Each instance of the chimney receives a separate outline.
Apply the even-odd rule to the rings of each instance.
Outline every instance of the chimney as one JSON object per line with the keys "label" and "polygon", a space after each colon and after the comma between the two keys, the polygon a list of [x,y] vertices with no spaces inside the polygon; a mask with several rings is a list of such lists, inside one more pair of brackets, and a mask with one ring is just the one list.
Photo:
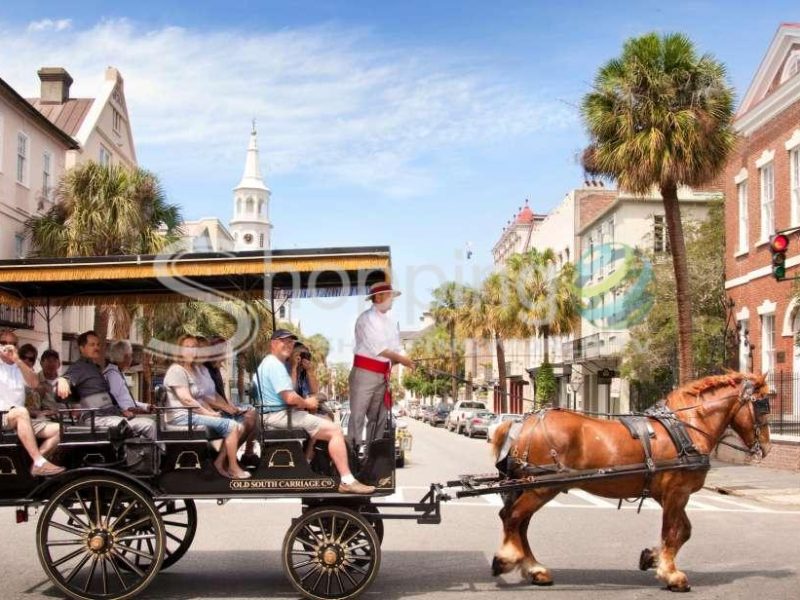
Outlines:
{"label": "chimney", "polygon": [[73,80],[69,74],[64,68],[58,67],[43,67],[37,73],[41,83],[41,96],[40,100],[42,104],[64,104],[69,98],[69,90]]}

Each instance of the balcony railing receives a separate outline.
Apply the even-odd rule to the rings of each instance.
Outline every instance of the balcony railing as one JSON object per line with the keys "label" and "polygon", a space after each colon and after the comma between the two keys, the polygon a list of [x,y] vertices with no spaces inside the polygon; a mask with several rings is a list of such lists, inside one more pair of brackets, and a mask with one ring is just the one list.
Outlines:
{"label": "balcony railing", "polygon": [[562,347],[563,359],[565,363],[577,362],[599,358],[617,356],[622,352],[630,334],[626,331],[603,331],[564,343]]}
{"label": "balcony railing", "polygon": [[8,327],[16,329],[34,329],[34,310],[30,307],[16,307],[5,305],[0,305],[0,326],[4,327]]}

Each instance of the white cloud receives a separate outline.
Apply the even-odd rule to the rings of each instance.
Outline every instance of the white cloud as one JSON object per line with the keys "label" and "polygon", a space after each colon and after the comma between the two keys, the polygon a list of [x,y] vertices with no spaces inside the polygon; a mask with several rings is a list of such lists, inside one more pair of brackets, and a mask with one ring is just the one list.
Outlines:
{"label": "white cloud", "polygon": [[145,30],[127,20],[104,21],[88,29],[74,30],[55,39],[35,35],[39,30],[59,28],[60,21],[43,20],[29,26],[27,32],[0,32],[0,75],[25,95],[38,95],[35,72],[41,65],[66,67],[74,79],[74,96],[92,96],[98,91],[106,65],[115,65],[123,74],[137,147],[155,151],[166,162],[146,168],[192,170],[200,174],[228,160],[239,164],[251,117],[257,117],[263,158],[271,173],[307,173],[310,177],[330,178],[404,195],[425,191],[436,185],[423,157],[444,148],[477,147],[559,128],[575,118],[561,104],[522,93],[514,82],[500,80],[482,67],[478,71],[465,56],[460,60],[421,48],[387,48],[366,31],[326,27],[282,30],[268,33],[232,31],[197,31],[176,27]]}
{"label": "white cloud", "polygon": [[51,19],[44,19],[37,21],[33,21],[28,24],[27,31],[30,32],[38,32],[50,30],[59,31],[63,31],[71,28],[71,19],[59,19],[55,20]]}

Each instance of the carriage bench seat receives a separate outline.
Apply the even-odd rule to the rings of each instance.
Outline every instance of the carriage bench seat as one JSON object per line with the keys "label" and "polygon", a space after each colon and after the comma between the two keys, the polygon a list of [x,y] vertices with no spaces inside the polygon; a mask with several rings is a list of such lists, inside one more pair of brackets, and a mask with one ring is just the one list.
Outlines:
{"label": "carriage bench seat", "polygon": [[297,440],[304,441],[309,437],[305,430],[299,429],[292,429],[270,428],[262,430],[262,437],[264,440],[276,441]]}
{"label": "carriage bench seat", "polygon": [[62,427],[60,443],[65,444],[65,443],[100,442],[110,442],[109,435],[109,429],[106,427],[95,426],[93,429],[91,425],[65,425]]}
{"label": "carriage bench seat", "polygon": [[18,437],[15,431],[4,431],[0,433],[0,446],[16,446],[19,442]]}
{"label": "carriage bench seat", "polygon": [[157,439],[170,441],[203,440],[218,439],[217,437],[210,434],[206,427],[193,424],[191,430],[188,425],[177,425],[161,422],[159,422],[157,432]]}

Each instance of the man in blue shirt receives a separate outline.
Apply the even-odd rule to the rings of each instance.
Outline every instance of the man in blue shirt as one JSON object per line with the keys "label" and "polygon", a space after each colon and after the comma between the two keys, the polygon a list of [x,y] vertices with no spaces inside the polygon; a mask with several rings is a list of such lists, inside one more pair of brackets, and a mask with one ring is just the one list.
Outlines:
{"label": "man in blue shirt", "polygon": [[334,464],[339,472],[341,481],[338,489],[339,493],[368,494],[374,492],[375,488],[358,482],[351,473],[348,462],[347,449],[342,431],[339,426],[329,420],[314,414],[318,407],[318,400],[314,395],[304,398],[295,392],[293,383],[286,364],[292,353],[297,337],[290,330],[278,329],[271,335],[270,354],[260,363],[256,374],[258,391],[262,405],[263,422],[266,427],[281,428],[289,428],[289,409],[292,409],[292,426],[305,430],[310,437],[328,442],[328,451]]}

